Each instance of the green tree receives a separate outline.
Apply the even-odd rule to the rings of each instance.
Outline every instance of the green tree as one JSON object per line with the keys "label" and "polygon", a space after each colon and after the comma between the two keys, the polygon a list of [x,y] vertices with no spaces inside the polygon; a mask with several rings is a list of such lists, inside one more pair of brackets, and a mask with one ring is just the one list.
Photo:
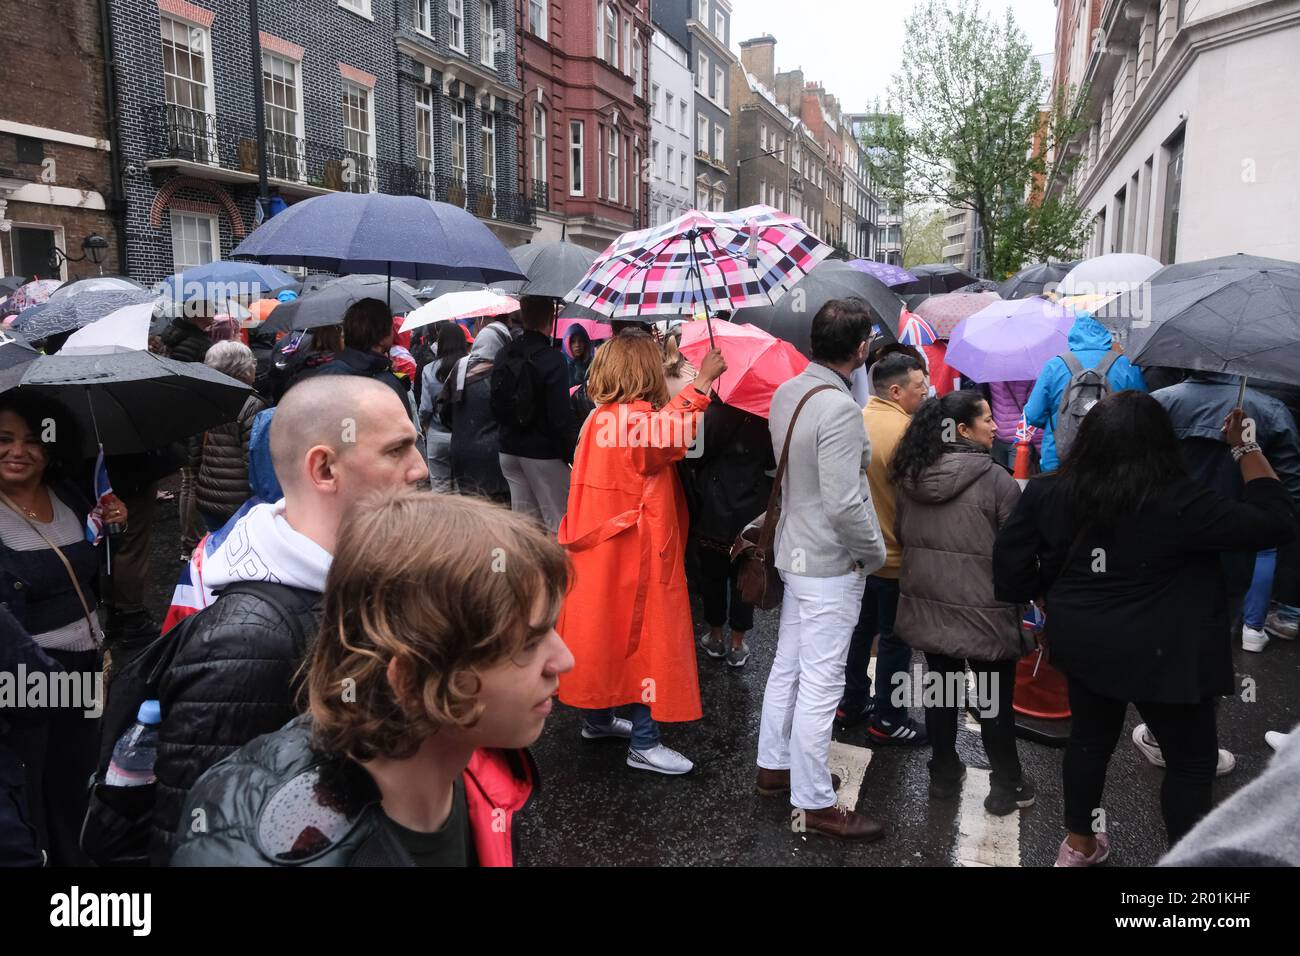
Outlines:
{"label": "green tree", "polygon": [[943,210],[928,205],[905,207],[903,222],[903,264],[905,268],[916,265],[942,261],[943,237],[945,218]]}
{"label": "green tree", "polygon": [[1089,227],[1071,192],[1045,199],[1041,185],[1054,177],[1067,181],[1078,159],[1062,149],[1080,130],[1073,91],[1059,95],[1046,112],[1041,109],[1048,81],[1009,8],[1001,21],[985,14],[978,0],[923,0],[908,18],[903,56],[904,69],[892,79],[884,118],[869,129],[864,145],[876,179],[909,204],[921,202],[975,211],[982,226],[982,258],[987,275],[998,279],[1017,270],[1025,261],[1069,256],[1081,246]]}

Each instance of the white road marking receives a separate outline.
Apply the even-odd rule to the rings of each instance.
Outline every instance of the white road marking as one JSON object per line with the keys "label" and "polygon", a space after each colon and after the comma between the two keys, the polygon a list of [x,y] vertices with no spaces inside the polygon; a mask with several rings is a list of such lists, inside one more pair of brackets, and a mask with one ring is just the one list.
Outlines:
{"label": "white road marking", "polygon": [[[965,675],[967,691],[967,701],[978,701],[978,694],[975,679],[973,674],[970,670],[966,670]],[[964,709],[964,720],[966,729],[975,733],[980,733],[980,724],[969,711]]]}
{"label": "white road marking", "polygon": [[955,863],[960,866],[1021,867],[1019,842],[1020,814],[1016,812],[1004,817],[998,817],[988,813],[982,805],[989,792],[990,784],[989,770],[970,768],[963,786],[958,822],[958,841],[955,851]]}
{"label": "white road marking", "polygon": [[872,759],[872,751],[867,748],[855,746],[831,740],[828,761],[829,771],[841,777],[841,786],[837,796],[837,803],[851,810],[856,809],[866,769]]}

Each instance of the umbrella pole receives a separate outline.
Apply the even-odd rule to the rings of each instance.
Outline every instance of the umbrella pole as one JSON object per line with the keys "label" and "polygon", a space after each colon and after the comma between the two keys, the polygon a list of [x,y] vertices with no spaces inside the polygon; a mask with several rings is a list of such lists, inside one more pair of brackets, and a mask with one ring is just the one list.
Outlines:
{"label": "umbrella pole", "polygon": [[387,264],[386,277],[387,281],[386,290],[386,304],[391,318],[391,260]]}
{"label": "umbrella pole", "polygon": [[[96,443],[100,454],[102,455],[103,448],[93,404],[93,394],[90,386],[85,386],[86,398],[91,417]],[[104,534],[105,554],[105,573],[112,582],[111,555],[111,536],[106,529]],[[96,485],[97,473],[92,479],[92,493],[95,497],[94,507],[98,506],[98,498]]]}
{"label": "umbrella pole", "polygon": [[691,248],[692,270],[695,274],[699,289],[701,302],[705,311],[706,325],[709,337],[711,349],[716,347],[711,322],[711,317],[702,281],[702,274],[700,270],[695,248],[695,242],[697,237],[694,233],[691,238]]}

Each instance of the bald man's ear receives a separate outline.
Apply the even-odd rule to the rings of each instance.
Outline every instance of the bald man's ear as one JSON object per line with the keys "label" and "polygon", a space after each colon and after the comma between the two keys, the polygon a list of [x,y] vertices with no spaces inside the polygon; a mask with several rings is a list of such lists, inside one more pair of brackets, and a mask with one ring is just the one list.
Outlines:
{"label": "bald man's ear", "polygon": [[308,450],[305,457],[306,472],[309,486],[319,492],[332,492],[337,490],[337,471],[338,457],[335,450],[326,445],[315,445]]}

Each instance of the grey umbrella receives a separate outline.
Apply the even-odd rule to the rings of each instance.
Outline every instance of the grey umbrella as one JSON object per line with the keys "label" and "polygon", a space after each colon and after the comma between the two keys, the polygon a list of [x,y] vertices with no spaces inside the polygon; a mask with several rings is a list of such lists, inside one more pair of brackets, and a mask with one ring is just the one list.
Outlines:
{"label": "grey umbrella", "polygon": [[72,281],[64,284],[50,294],[50,299],[70,298],[92,292],[143,290],[143,286],[134,280],[124,276],[97,276]]}
{"label": "grey umbrella", "polygon": [[583,278],[597,257],[596,251],[575,244],[562,242],[529,243],[511,249],[509,253],[527,278],[525,282],[502,285],[503,291],[560,299],[574,289]]}
{"label": "grey umbrella", "polygon": [[55,298],[25,310],[16,317],[12,327],[34,341],[78,329],[123,307],[151,302],[158,298],[153,293],[139,289],[131,290],[87,291],[71,297]]}
{"label": "grey umbrella", "polygon": [[19,385],[27,367],[39,357],[39,353],[30,345],[24,336],[7,329],[0,329],[0,393]]}
{"label": "grey umbrella", "polygon": [[1258,271],[1271,270],[1300,270],[1300,263],[1238,253],[1234,255],[1168,265],[1151,276],[1150,281],[1152,285],[1163,285],[1227,269],[1246,269]]}
{"label": "grey umbrella", "polygon": [[403,281],[395,279],[390,282],[385,276],[357,274],[338,277],[325,284],[318,290],[276,307],[261,329],[266,332],[301,330],[341,324],[345,313],[352,304],[365,298],[388,299],[393,314],[401,314],[417,308],[422,304],[413,288]]}

